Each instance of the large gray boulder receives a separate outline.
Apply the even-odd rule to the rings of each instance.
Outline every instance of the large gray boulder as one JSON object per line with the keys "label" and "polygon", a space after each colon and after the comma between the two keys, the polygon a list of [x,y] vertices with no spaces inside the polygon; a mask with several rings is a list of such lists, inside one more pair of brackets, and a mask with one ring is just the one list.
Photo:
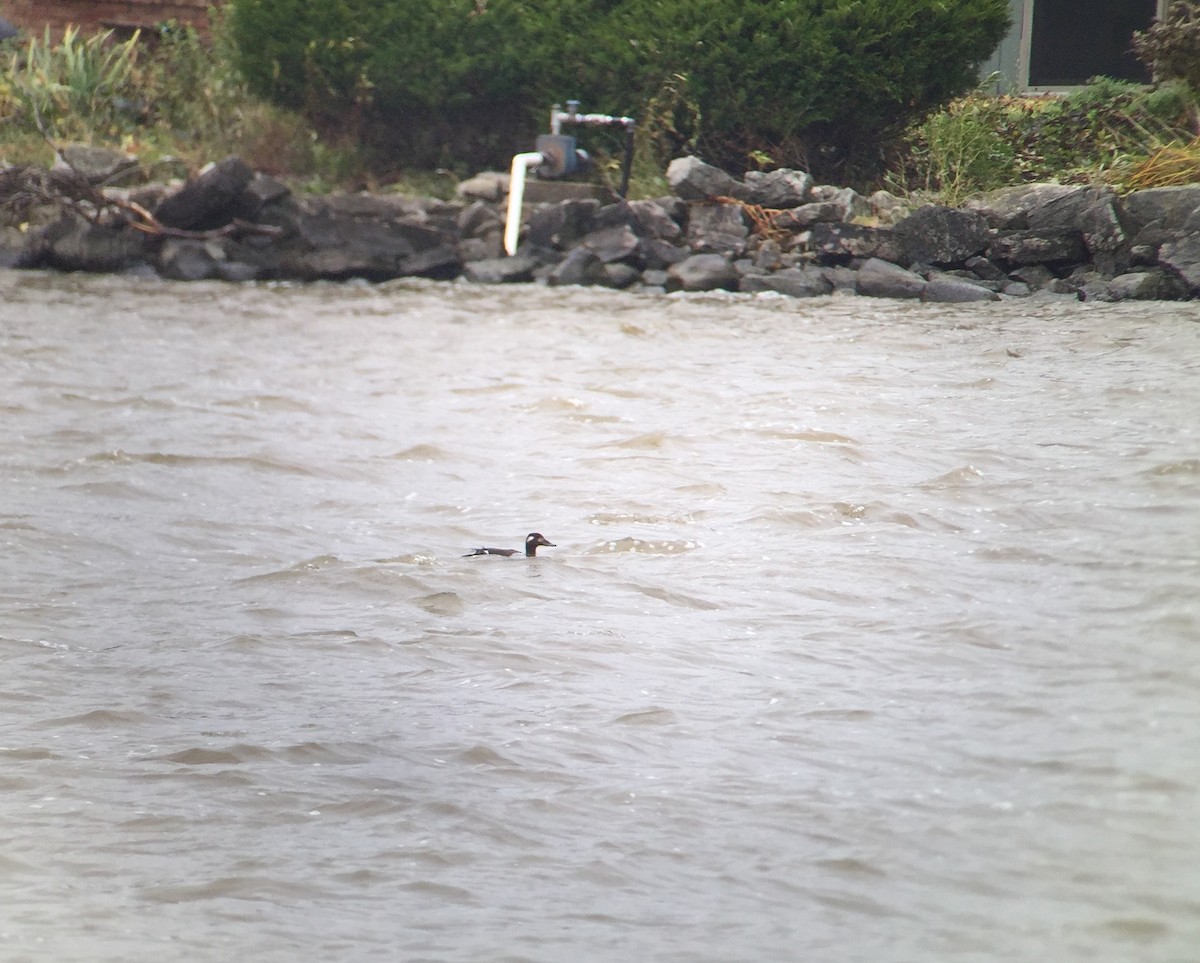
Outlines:
{"label": "large gray boulder", "polygon": [[819,267],[821,273],[829,282],[833,289],[834,293],[857,294],[857,272],[848,266],[832,265]]}
{"label": "large gray boulder", "polygon": [[904,218],[906,212],[911,211],[911,204],[905,200],[884,190],[878,190],[870,195],[868,199],[872,216],[882,225],[893,225]]}
{"label": "large gray boulder", "polygon": [[667,241],[653,238],[644,238],[641,243],[641,253],[647,269],[664,269],[687,258],[692,252],[686,248],[675,245]]}
{"label": "large gray boulder", "polygon": [[157,270],[162,277],[173,280],[188,281],[197,281],[218,277],[218,264],[220,249],[217,243],[191,240],[169,239],[163,245],[158,255]]}
{"label": "large gray boulder", "polygon": [[983,215],[992,227],[1002,231],[1030,231],[1026,237],[1057,238],[1061,243],[1067,235],[1075,234],[1085,249],[1077,254],[1061,250],[1056,253],[1037,253],[1035,245],[1016,245],[1021,248],[1015,256],[1004,258],[1012,263],[1032,263],[1038,258],[1048,261],[1092,260],[1101,272],[1113,274],[1125,269],[1130,262],[1131,238],[1122,221],[1122,207],[1114,192],[1108,188],[1045,184],[1000,189],[969,200],[964,207]]}
{"label": "large gray boulder", "polygon": [[695,254],[676,264],[669,267],[667,271],[667,289],[673,291],[679,290],[692,292],[722,289],[731,291],[737,290],[739,282],[739,274],[728,259],[718,254]]}
{"label": "large gray boulder", "polygon": [[153,213],[158,221],[165,226],[179,229],[204,230],[220,227],[229,223],[235,215],[234,206],[238,197],[254,176],[253,170],[238,157],[231,157],[209,167],[196,178],[186,183],[175,193],[166,197]]}
{"label": "large gray boulder", "polygon": [[1013,281],[1026,284],[1032,290],[1041,289],[1056,279],[1056,275],[1042,263],[1033,263],[1016,267],[1008,276]]}
{"label": "large gray boulder", "polygon": [[59,270],[111,273],[127,270],[146,259],[146,235],[128,228],[93,224],[78,218],[67,217],[46,229],[43,241],[42,261],[48,266]]}
{"label": "large gray boulder", "polygon": [[413,275],[444,279],[458,276],[463,258],[457,247],[458,231],[452,215],[438,211],[436,219],[425,206],[408,199],[355,194],[302,199],[299,203],[289,198],[267,206],[260,220],[279,226],[284,236],[274,247],[273,262],[263,266],[267,274],[303,280],[364,278],[375,282]]}
{"label": "large gray boulder", "polygon": [[280,268],[284,276],[305,280],[331,279],[342,280],[356,277],[380,281],[402,276],[401,262],[416,253],[417,249],[405,232],[388,223],[340,217],[321,212],[317,213],[302,213],[295,222],[296,233],[281,260]]}
{"label": "large gray boulder", "polygon": [[690,207],[688,202],[678,197],[667,195],[652,199],[650,202],[660,207],[681,229],[685,229]]}
{"label": "large gray boulder", "polygon": [[991,281],[1003,281],[1007,275],[1000,267],[982,256],[977,256],[966,259],[963,266],[971,271],[980,279]]}
{"label": "large gray boulder", "polygon": [[813,179],[807,172],[790,169],[779,169],[769,172],[748,172],[744,178],[744,184],[747,191],[746,201],[771,209],[791,209],[806,203],[813,185]]}
{"label": "large gray boulder", "polygon": [[30,244],[30,238],[16,227],[6,226],[0,226],[0,268],[8,268],[31,267],[35,265],[40,257],[40,252],[35,253]]}
{"label": "large gray boulder", "polygon": [[747,293],[774,292],[794,297],[815,297],[831,294],[834,286],[828,278],[820,269],[813,267],[805,268],[786,268],[773,273],[758,275],[748,275],[741,280],[740,290]]}
{"label": "large gray boulder", "polygon": [[412,198],[397,194],[376,195],[364,192],[351,193],[337,193],[305,199],[306,209],[332,216],[368,221],[391,222],[407,225],[428,232],[426,236],[439,235],[456,229],[456,218],[460,208],[439,200]]}
{"label": "large gray boulder", "polygon": [[224,238],[217,248],[224,256],[217,258],[215,264],[217,275],[220,279],[231,282],[244,282],[270,276],[270,264],[263,263],[262,259],[255,256],[255,251],[243,243]]}
{"label": "large gray boulder", "polygon": [[559,203],[540,206],[528,219],[525,234],[526,242],[536,247],[564,250],[572,246],[594,229],[596,216],[601,204],[593,199],[570,199]]}
{"label": "large gray boulder", "polygon": [[447,242],[433,247],[418,251],[400,260],[398,270],[400,276],[422,277],[437,280],[450,280],[460,276],[463,266],[463,259],[456,245]]}
{"label": "large gray boulder", "polygon": [[547,281],[550,286],[579,285],[595,285],[606,284],[608,279],[603,261],[596,254],[584,247],[579,247],[570,251],[561,263],[555,267],[548,276]]}
{"label": "large gray boulder", "polygon": [[232,210],[234,216],[247,221],[256,221],[268,206],[283,201],[291,196],[291,190],[285,183],[257,171],[236,198]]}
{"label": "large gray boulder", "polygon": [[122,151],[103,147],[79,144],[70,144],[59,149],[52,170],[57,171],[70,171],[94,186],[107,185],[126,185],[135,183],[142,179],[142,173],[137,158]]}
{"label": "large gray boulder", "polygon": [[858,293],[866,296],[887,298],[912,299],[920,298],[928,284],[924,278],[897,265],[878,258],[871,258],[864,263],[857,273],[857,287]]}
{"label": "large gray boulder", "polygon": [[774,227],[793,232],[798,232],[809,228],[818,223],[835,223],[843,220],[844,208],[840,203],[833,201],[807,203],[781,211],[773,217],[772,223]]}
{"label": "large gray boulder", "polygon": [[1169,232],[1182,230],[1188,221],[1200,208],[1200,184],[1154,188],[1135,192],[1123,198],[1121,204],[1130,231],[1135,234],[1152,224],[1156,225]]}
{"label": "large gray boulder", "polygon": [[643,261],[640,255],[641,240],[629,225],[602,228],[582,238],[581,245],[592,252],[605,264],[624,262],[640,265]]}
{"label": "large gray boulder", "polygon": [[964,205],[964,209],[976,212],[985,217],[991,227],[1000,230],[1023,230],[1029,227],[1028,215],[1033,208],[1043,206],[1057,199],[1070,194],[1077,189],[1066,185],[1048,184],[1032,184],[998,189],[968,199]]}
{"label": "large gray boulder", "polygon": [[839,205],[841,212],[841,220],[851,221],[857,218],[868,218],[873,216],[873,209],[870,200],[857,193],[854,189],[847,187],[838,187],[834,185],[817,185],[811,189],[809,200],[815,203],[831,202]]}
{"label": "large gray boulder", "polygon": [[736,257],[746,250],[749,232],[742,207],[735,204],[705,203],[693,203],[690,207],[687,232],[687,243],[697,253],[715,253]]}
{"label": "large gray boulder", "polygon": [[473,201],[459,211],[455,219],[455,226],[461,238],[481,238],[495,232],[504,230],[504,222],[495,206],[481,201]]}
{"label": "large gray boulder", "polygon": [[613,227],[628,227],[640,234],[642,230],[642,226],[638,219],[630,201],[620,200],[616,202],[603,205],[597,211],[594,223],[595,230]]}
{"label": "large gray boulder", "polygon": [[1082,299],[1109,302],[1132,300],[1179,300],[1188,298],[1189,285],[1176,274],[1168,270],[1159,269],[1138,273],[1125,274],[1109,280],[1085,284],[1081,292]]}
{"label": "large gray boulder", "polygon": [[745,200],[750,193],[744,185],[725,172],[693,156],[672,159],[667,170],[667,180],[674,195],[685,200],[700,201],[727,196]]}
{"label": "large gray boulder", "polygon": [[1046,231],[1019,230],[1002,232],[990,240],[987,251],[988,260],[1003,262],[1010,265],[1079,263],[1085,259],[1086,251],[1083,239],[1077,230]]}
{"label": "large gray boulder", "polygon": [[988,226],[986,219],[978,212],[955,209],[937,205],[925,205],[897,223],[893,229],[903,245],[905,260],[909,263],[917,262],[938,265],[960,263],[982,251],[987,244]]}
{"label": "large gray boulder", "polygon": [[631,226],[640,236],[671,241],[681,237],[682,231],[680,226],[663,205],[654,200],[637,200],[628,203],[628,208],[634,218]]}
{"label": "large gray boulder", "polygon": [[601,283],[606,286],[616,289],[626,289],[641,280],[641,272],[630,264],[621,262],[616,262],[604,265],[605,278]]}
{"label": "large gray boulder", "polygon": [[1034,204],[1027,212],[1028,229],[1045,233],[1075,231],[1081,236],[1091,260],[1102,273],[1113,274],[1127,267],[1130,241],[1120,220],[1117,197],[1111,189],[1106,187],[1076,187],[1070,191]]}
{"label": "large gray boulder", "polygon": [[1163,244],[1159,252],[1159,261],[1178,275],[1188,286],[1193,296],[1200,295],[1200,232]]}
{"label": "large gray boulder", "polygon": [[477,283],[497,284],[502,283],[520,283],[532,281],[539,262],[534,257],[518,253],[511,257],[482,260],[466,263],[463,274],[467,280]]}
{"label": "large gray boulder", "polygon": [[[1132,236],[1130,254],[1130,264],[1151,267],[1165,262],[1161,260],[1164,245],[1171,245],[1166,254],[1171,262],[1179,260],[1181,252],[1177,245],[1189,235],[1200,233],[1200,184],[1147,189],[1127,196],[1121,201],[1124,220]],[[1187,245],[1182,250],[1183,263],[1186,272]]]}
{"label": "large gray boulder", "polygon": [[852,259],[877,258],[895,263],[903,259],[903,244],[890,228],[877,228],[844,223],[818,223],[812,227],[808,246],[822,263],[844,263]]}
{"label": "large gray boulder", "polygon": [[489,172],[480,173],[459,183],[456,189],[459,196],[469,201],[477,200],[494,203],[499,201],[507,195],[509,188],[510,175],[505,172]]}
{"label": "large gray boulder", "polygon": [[942,303],[958,303],[999,300],[999,295],[986,287],[968,280],[948,275],[933,275],[922,290],[920,296],[923,301]]}

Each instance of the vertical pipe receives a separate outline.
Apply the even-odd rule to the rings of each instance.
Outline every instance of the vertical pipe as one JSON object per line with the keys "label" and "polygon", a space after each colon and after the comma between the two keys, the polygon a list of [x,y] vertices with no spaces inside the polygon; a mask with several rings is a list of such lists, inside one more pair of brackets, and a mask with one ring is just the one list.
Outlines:
{"label": "vertical pipe", "polygon": [[527,170],[539,166],[543,161],[543,155],[538,152],[519,153],[513,157],[511,169],[504,239],[504,249],[510,257],[516,254],[519,234],[526,175]]}
{"label": "vertical pipe", "polygon": [[627,197],[634,151],[634,127],[631,121],[626,127],[626,137],[619,194],[622,199]]}

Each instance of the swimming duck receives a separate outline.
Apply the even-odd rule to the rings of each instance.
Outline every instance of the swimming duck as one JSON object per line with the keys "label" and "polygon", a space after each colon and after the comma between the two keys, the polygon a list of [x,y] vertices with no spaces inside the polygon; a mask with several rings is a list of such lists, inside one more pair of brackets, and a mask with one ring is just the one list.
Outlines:
{"label": "swimming duck", "polygon": [[[555,547],[554,543],[550,543],[542,534],[535,532],[529,534],[525,540],[525,557],[535,557],[537,548],[541,546]],[[518,550],[485,547],[481,547],[461,557],[469,557],[485,555],[497,555],[510,557],[516,554]]]}

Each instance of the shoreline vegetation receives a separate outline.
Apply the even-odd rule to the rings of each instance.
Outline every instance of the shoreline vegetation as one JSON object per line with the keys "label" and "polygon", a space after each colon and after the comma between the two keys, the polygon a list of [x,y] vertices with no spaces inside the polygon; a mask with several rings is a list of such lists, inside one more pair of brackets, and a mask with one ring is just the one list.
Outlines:
{"label": "shoreline vegetation", "polygon": [[[887,290],[930,300],[1020,296],[1038,291],[1107,300],[1200,297],[1195,248],[1200,248],[1200,92],[1186,68],[1151,88],[1100,79],[1064,97],[1011,97],[971,91],[909,125],[872,176],[836,186],[817,185],[806,171],[777,164],[766,149],[748,149],[742,177],[704,165],[677,137],[681,112],[702,125],[682,75],[646,102],[638,125],[629,203],[604,204],[586,196],[526,208],[522,269],[498,268],[503,175],[480,178],[463,157],[433,167],[403,168],[362,135],[361,117],[333,123],[256,98],[238,72],[229,28],[218,19],[211,44],[186,27],[166,24],[147,45],[138,35],[123,43],[70,30],[56,43],[46,36],[0,45],[7,71],[0,84],[0,264],[100,270],[150,270],[168,277],[466,277],[477,280],[521,280],[692,289],[774,290],[797,296],[848,289],[870,294],[880,268],[869,261],[889,265],[917,279],[888,274]],[[610,195],[618,161],[602,141],[585,144],[597,154],[592,198]],[[924,251],[896,239],[916,232],[966,232],[947,249]],[[332,252],[357,231],[378,249],[339,260]],[[719,280],[684,280],[679,264],[704,256]],[[204,214],[171,214],[189,190]],[[1036,243],[1012,246],[1015,231],[1042,232]],[[617,249],[589,236],[608,230]],[[87,239],[105,235],[102,255]],[[198,177],[209,161],[230,158]],[[774,195],[762,185],[790,185]]]}
{"label": "shoreline vegetation", "polygon": [[[211,37],[205,40],[193,28],[173,22],[119,43],[109,30],[86,37],[73,27],[55,41],[47,34],[0,41],[0,163],[52,165],[57,143],[81,143],[124,150],[153,175],[157,164],[194,173],[215,159],[238,154],[254,169],[284,179],[297,192],[392,191],[451,199],[457,182],[487,168],[504,169],[513,152],[532,148],[532,136],[487,152],[455,154],[449,141],[436,150],[437,163],[412,164],[380,135],[369,89],[338,111],[336,87],[317,62],[295,68],[305,78],[304,103],[284,107],[257,94],[244,74],[248,57],[239,48],[234,11],[245,19],[271,5],[267,0],[249,0],[212,11]],[[1036,182],[1111,186],[1119,192],[1200,182],[1200,3],[1174,3],[1169,18],[1136,38],[1135,47],[1160,81],[1149,87],[1101,78],[1063,96],[996,96],[994,77],[911,118],[898,136],[872,144],[873,162],[847,168],[822,162],[827,147],[739,134],[740,140],[721,141],[697,91],[698,79],[683,72],[667,75],[634,109],[611,111],[637,120],[631,198],[648,198],[666,193],[665,166],[675,157],[693,153],[735,174],[790,166],[868,194],[877,189],[954,206],[973,193]],[[623,143],[601,133],[571,130],[597,158],[593,180],[614,184]],[[515,105],[509,112],[542,134],[550,99],[527,108]],[[416,125],[392,135],[418,142],[430,134]],[[585,102],[584,110],[604,110],[605,104]]]}
{"label": "shoreline vegetation", "polygon": [[[666,170],[670,193],[651,199],[600,198],[588,185],[549,183],[527,193],[517,253],[504,257],[507,175],[484,173],[460,185],[457,201],[373,193],[295,194],[286,184],[231,156],[183,182],[141,184],[141,169],[125,153],[79,145],[62,149],[55,169],[28,166],[0,169],[0,204],[9,216],[0,226],[0,267],[115,273],[180,280],[384,281],[409,277],[489,283],[531,282],[660,292],[720,290],[798,298],[846,294],[940,302],[984,301],[1041,296],[1103,301],[1189,300],[1200,296],[1200,184],[1151,188],[1123,196],[1106,187],[1039,184],[1002,189],[973,197],[962,206],[920,205],[881,190],[865,196],[849,188],[815,184],[807,172],[783,168],[737,178],[692,156],[675,159]],[[103,186],[126,176],[134,187]]]}

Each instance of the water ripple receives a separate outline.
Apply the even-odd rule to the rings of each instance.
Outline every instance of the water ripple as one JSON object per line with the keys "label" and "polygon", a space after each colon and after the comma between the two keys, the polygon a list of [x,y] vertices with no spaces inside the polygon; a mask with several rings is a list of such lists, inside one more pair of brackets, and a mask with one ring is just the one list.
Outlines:
{"label": "water ripple", "polygon": [[[1199,703],[1195,415],[1200,409],[1200,306],[1023,301],[941,306],[834,297],[813,300],[434,284],[221,285],[0,272],[0,486],[0,631],[4,945],[11,958],[97,963],[157,958],[594,961],[841,960],[1190,960],[1198,941],[1196,739]],[[533,530],[557,544],[534,559],[460,559],[473,544],[518,545]]]}

